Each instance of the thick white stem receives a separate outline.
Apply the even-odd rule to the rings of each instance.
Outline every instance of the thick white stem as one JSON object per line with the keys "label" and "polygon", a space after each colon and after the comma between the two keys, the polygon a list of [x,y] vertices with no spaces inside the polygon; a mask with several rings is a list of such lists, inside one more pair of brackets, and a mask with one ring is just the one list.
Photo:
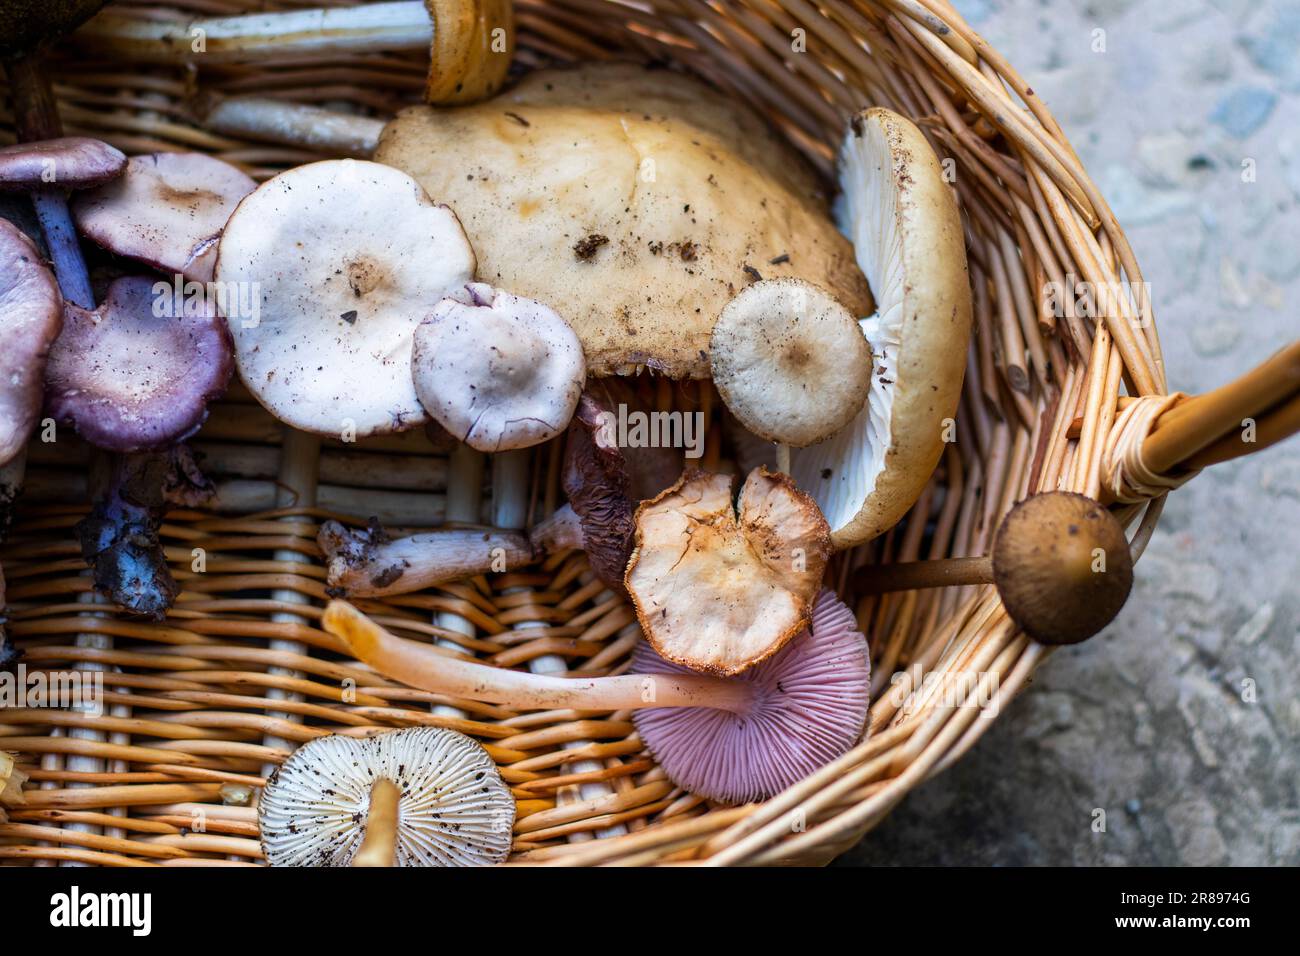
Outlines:
{"label": "thick white stem", "polygon": [[431,49],[434,33],[433,24],[421,0],[405,0],[401,2],[372,3],[340,8],[312,9],[189,20],[144,18],[110,10],[95,16],[74,34],[74,40],[113,60],[164,63],[224,63],[292,56]]}
{"label": "thick white stem", "polygon": [[332,520],[323,525],[318,541],[328,560],[328,583],[351,596],[368,597],[411,593],[432,586],[491,571],[502,572],[530,562],[533,552],[527,538],[518,533],[492,530],[442,529],[385,541],[373,531],[352,531]]}
{"label": "thick white stem", "polygon": [[385,124],[381,120],[263,97],[241,96],[216,100],[206,111],[202,121],[208,129],[226,135],[283,145],[295,146],[333,155],[366,158],[373,153]]}

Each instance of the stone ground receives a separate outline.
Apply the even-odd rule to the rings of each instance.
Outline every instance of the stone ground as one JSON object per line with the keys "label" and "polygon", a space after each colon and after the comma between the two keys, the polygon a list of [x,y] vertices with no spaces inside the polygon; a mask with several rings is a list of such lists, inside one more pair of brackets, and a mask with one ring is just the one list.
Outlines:
{"label": "stone ground", "polygon": [[[1232,865],[1300,863],[1300,699],[1296,678],[1300,641],[1300,438],[1246,460],[1216,467],[1174,494],[1139,569],[1134,595],[1116,623],[1090,643],[1054,655],[1026,692],[958,766],[914,792],[886,821],[839,861],[839,865]],[[954,0],[969,22],[1010,59],[1051,106],[1124,225],[1151,287],[1172,387],[1192,392],[1210,389],[1262,360],[1300,329],[1300,0]],[[1105,832],[1093,832],[1096,809],[1105,810]]]}

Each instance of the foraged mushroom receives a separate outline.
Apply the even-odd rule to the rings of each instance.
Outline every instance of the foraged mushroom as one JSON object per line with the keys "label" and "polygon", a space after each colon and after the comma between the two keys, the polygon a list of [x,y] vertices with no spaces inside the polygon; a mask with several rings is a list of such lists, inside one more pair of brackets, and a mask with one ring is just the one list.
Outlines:
{"label": "foraged mushroom", "polygon": [[23,784],[27,781],[28,775],[17,766],[15,753],[0,751],[0,822],[5,822],[7,818],[4,808],[22,805],[26,802],[22,789]]}
{"label": "foraged mushroom", "polygon": [[350,530],[339,522],[331,520],[323,523],[316,539],[327,560],[328,582],[333,591],[341,595],[364,597],[409,593],[434,585],[492,571],[505,572],[531,562],[535,556],[527,537],[517,532],[497,530],[441,529],[392,540],[374,520],[366,530]]}
{"label": "foraged mushroom", "polygon": [[[21,655],[13,645],[6,631],[5,601],[6,585],[2,566],[0,566],[0,671],[10,669]],[[4,755],[0,753],[0,761]]]}
{"label": "foraged mushroom", "polygon": [[[733,805],[771,797],[843,754],[862,737],[870,700],[870,654],[851,611],[828,590],[823,590],[815,601],[808,630],[768,658],[733,679],[754,686],[752,704],[742,712],[718,708],[652,708],[633,712],[638,735],[674,784],[706,798]],[[634,652],[631,673],[649,675],[678,675],[690,673],[688,668],[662,659],[648,643],[639,643]]]}
{"label": "foraged mushroom", "polygon": [[1133,583],[1133,560],[1123,528],[1111,512],[1089,497],[1064,491],[1036,494],[1016,504],[999,526],[990,556],[864,566],[855,575],[855,593],[866,594],[934,587],[994,583],[1009,615],[1032,637],[1044,644],[1075,644],[1087,639],[1109,624],[1126,602]]}
{"label": "foraged mushroom", "polygon": [[877,312],[860,323],[875,355],[875,372],[866,406],[849,425],[824,442],[794,452],[792,466],[797,485],[815,498],[829,522],[835,548],[842,549],[870,540],[896,524],[922,492],[943,452],[946,422],[955,416],[965,368],[971,320],[971,299],[961,221],[952,189],[944,180],[938,159],[917,126],[902,117],[877,107],[855,116],[840,152],[841,180],[844,190],[841,223],[851,237],[877,303]]}
{"label": "foraged mushroom", "polygon": [[115,254],[142,261],[167,274],[179,274],[192,281],[206,283],[212,279],[218,240],[227,220],[240,200],[257,186],[254,180],[232,165],[202,153],[157,153],[131,157],[122,176],[106,185],[77,195],[70,208],[80,233]]}
{"label": "foraged mushroom", "polygon": [[[108,58],[165,63],[225,63],[289,57],[305,54],[428,51],[432,55],[424,98],[431,103],[467,102],[493,94],[505,80],[514,52],[513,0],[401,0],[339,8],[309,9],[185,20],[142,17],[111,11],[99,15],[78,32],[76,39]],[[203,37],[202,49],[194,48],[195,37]]]}
{"label": "foraged mushroom", "polygon": [[362,738],[339,735],[320,736],[297,749],[270,777],[257,807],[261,840],[267,862],[273,866],[482,866],[503,863],[510,852],[516,803],[490,756],[478,742],[451,730],[425,727],[399,730]]}
{"label": "foraged mushroom", "polygon": [[357,438],[403,430],[426,420],[410,375],[413,330],[434,305],[472,278],[476,260],[454,213],[446,206],[435,204],[418,184],[402,172],[376,163],[353,160],[331,160],[300,166],[273,177],[243,199],[227,223],[219,245],[216,279],[222,285],[258,289],[256,316],[225,308],[241,374],[253,395],[279,419],[300,430],[325,435],[348,433]]}
{"label": "foraged mushroom", "polygon": [[131,614],[160,620],[178,593],[157,534],[167,507],[165,488],[176,481],[176,469],[184,464],[166,450],[196,432],[206,418],[208,403],[223,394],[233,370],[228,334],[206,297],[179,311],[169,289],[163,301],[155,293],[152,278],[135,276],[114,280],[101,307],[92,312],[67,303],[63,330],[52,347],[46,373],[46,406],[49,415],[60,423],[72,425],[89,443],[115,454],[90,476],[95,500],[89,516],[77,525],[83,555],[94,571],[95,587]]}
{"label": "foraged mushroom", "polygon": [[30,239],[5,219],[0,219],[0,321],[0,467],[8,464],[22,452],[41,413],[44,396],[44,373],[49,352],[62,327],[63,304],[57,283]]}
{"label": "foraged mushroom", "polygon": [[862,737],[869,703],[869,654],[864,636],[856,629],[852,613],[827,590],[816,600],[811,632],[801,635],[768,660],[738,678],[715,677],[668,664],[648,650],[636,652],[636,673],[596,678],[543,676],[466,661],[385,631],[347,603],[330,602],[321,621],[324,628],[345,641],[353,655],[386,676],[422,690],[525,709],[633,710],[648,732],[647,743],[674,784],[727,803],[770,797],[846,751]]}
{"label": "foraged mushroom", "polygon": [[[82,137],[54,137],[0,148],[0,190],[26,192],[30,194],[62,293],[69,302],[88,308],[93,306],[93,295],[67,205],[68,191],[98,186],[121,175],[127,159],[119,150],[98,140]],[[58,129],[58,117],[54,114],[35,123],[34,129]]]}
{"label": "foraged mushroom", "polygon": [[73,425],[83,438],[98,447],[119,453],[159,448],[183,440],[196,431],[206,418],[208,403],[223,394],[233,371],[229,337],[211,302],[204,298],[177,309],[169,285],[161,309],[153,278],[133,276],[114,280],[103,302],[94,312],[71,305],[66,306],[63,330],[50,352],[46,383],[48,413],[59,422]]}
{"label": "foraged mushroom", "polygon": [[760,281],[742,290],[724,307],[711,333],[710,360],[713,381],[729,410],[753,433],[781,445],[804,447],[827,438],[849,423],[862,409],[871,386],[871,350],[858,327],[855,317],[827,292],[802,279],[784,278]]}
{"label": "foraged mushroom", "polygon": [[[736,147],[728,131],[764,127],[733,100],[681,74],[624,65],[591,64],[573,70],[538,70],[493,101],[450,110],[416,107],[403,111],[383,132],[374,159],[410,172],[434,196],[454,207],[478,255],[481,274],[500,287],[558,308],[580,337],[590,374],[600,377],[647,366],[672,378],[708,377],[709,332],[723,305],[759,271],[766,276],[800,276],[828,290],[856,315],[870,310],[870,297],[847,240],[835,230],[801,158],[770,133],[755,137],[762,146]],[[743,113],[743,120],[713,122],[715,117]]]}
{"label": "foraged mushroom", "polygon": [[573,414],[587,374],[581,346],[571,327],[548,306],[480,283],[470,283],[451,292],[415,330],[412,359],[413,382],[420,402],[439,424],[474,449],[488,453],[528,447],[548,440],[563,431]]}
{"label": "foraged mushroom", "polygon": [[687,476],[655,498],[642,504],[636,514],[636,546],[624,579],[645,636],[663,658],[701,672],[736,675],[771,656],[808,626],[811,603],[817,592],[830,551],[827,523],[811,499],[797,489],[788,476],[761,468],[750,474],[741,490],[738,509],[733,506],[731,476],[702,473]]}

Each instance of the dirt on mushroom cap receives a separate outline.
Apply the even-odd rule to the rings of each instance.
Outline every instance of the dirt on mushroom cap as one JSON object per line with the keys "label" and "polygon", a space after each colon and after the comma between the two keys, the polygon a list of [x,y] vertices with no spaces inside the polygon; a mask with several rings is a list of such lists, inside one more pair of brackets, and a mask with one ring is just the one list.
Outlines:
{"label": "dirt on mushroom cap", "polygon": [[829,530],[816,505],[785,476],[758,469],[749,476],[741,491],[738,510],[733,504],[731,476],[705,473],[690,474],[655,498],[642,504],[636,514],[636,547],[624,580],[645,636],[662,657],[697,670],[727,676],[737,674],[773,654],[807,625],[811,602],[819,586],[830,550]]}
{"label": "dirt on mushroom cap", "polygon": [[[596,64],[571,72],[543,70],[530,74],[515,88],[488,102],[451,111],[412,107],[386,128],[374,158],[410,172],[434,196],[455,208],[478,254],[481,279],[556,307],[578,332],[593,376],[627,372],[642,364],[674,377],[708,377],[708,332],[725,302],[753,279],[746,267],[766,275],[800,275],[829,289],[857,315],[870,311],[870,295],[846,239],[836,231],[819,196],[805,190],[814,177],[804,172],[779,175],[774,166],[802,167],[802,160],[785,145],[764,142],[773,159],[758,161],[756,147],[736,148],[727,133],[763,125],[755,119],[736,120],[719,134],[700,119],[717,112],[744,113],[744,108],[697,82],[667,71],[651,72],[652,81],[636,81],[645,69]],[[675,91],[676,104],[661,96],[641,103],[643,88],[656,84]],[[576,92],[585,85],[590,94],[584,103]]]}

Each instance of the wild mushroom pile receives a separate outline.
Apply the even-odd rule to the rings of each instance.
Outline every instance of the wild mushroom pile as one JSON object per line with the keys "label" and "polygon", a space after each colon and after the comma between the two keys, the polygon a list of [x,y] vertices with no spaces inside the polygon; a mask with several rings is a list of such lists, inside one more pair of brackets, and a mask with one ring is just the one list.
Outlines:
{"label": "wild mushroom pile", "polygon": [[[923,133],[907,120],[879,108],[855,116],[843,139],[838,230],[818,177],[751,111],[682,74],[620,63],[534,71],[494,98],[452,108],[410,107],[384,128],[373,159],[324,160],[287,170],[258,185],[227,163],[189,154],[124,157],[102,143],[61,139],[0,150],[0,183],[33,193],[55,272],[21,231],[0,220],[0,302],[15,319],[0,327],[0,469],[18,457],[42,409],[109,453],[106,481],[81,536],[99,588],[127,612],[161,618],[176,594],[157,539],[175,448],[197,429],[235,367],[252,396],[285,425],[350,442],[433,425],[452,435],[467,482],[481,481],[483,453],[504,467],[520,449],[561,441],[563,506],[541,521],[481,525],[476,486],[453,524],[399,537],[375,522],[324,521],[318,534],[333,598],[374,598],[521,567],[562,550],[585,550],[591,579],[632,603],[643,637],[626,672],[585,678],[531,674],[463,660],[386,631],[342,599],[327,606],[322,624],[375,671],[422,690],[519,709],[632,710],[642,741],[676,785],[724,804],[768,798],[849,750],[867,731],[871,654],[857,620],[824,580],[833,555],[892,529],[930,481],[960,394],[972,314],[957,202]],[[448,865],[501,862],[509,852],[514,804],[485,751],[467,737],[424,729],[369,738],[325,737],[301,747],[271,778],[258,806],[264,848],[271,864]],[[967,580],[995,580],[1012,614],[1038,639],[1066,641],[1104,625],[1128,591],[1121,573],[1099,591],[1081,572],[1084,550],[1103,548],[1122,572],[1128,550],[1103,511],[1051,500],[1016,509],[988,564],[965,569]],[[711,379],[737,428],[738,445],[774,444],[777,468],[695,467],[680,448],[627,439],[617,423],[648,408],[634,377],[647,372],[662,380]],[[120,275],[95,299],[77,246],[58,231],[71,223],[99,248],[184,283],[211,283],[223,293],[160,315],[153,274]],[[95,35],[164,57],[177,23],[138,27],[103,17]],[[1075,595],[1097,612],[1087,616],[1046,586],[1044,566]],[[428,43],[421,6],[402,11],[414,33],[403,42]],[[31,172],[51,156],[63,173],[54,191]],[[276,26],[233,18],[231,37]],[[480,94],[500,84],[480,63]]]}

